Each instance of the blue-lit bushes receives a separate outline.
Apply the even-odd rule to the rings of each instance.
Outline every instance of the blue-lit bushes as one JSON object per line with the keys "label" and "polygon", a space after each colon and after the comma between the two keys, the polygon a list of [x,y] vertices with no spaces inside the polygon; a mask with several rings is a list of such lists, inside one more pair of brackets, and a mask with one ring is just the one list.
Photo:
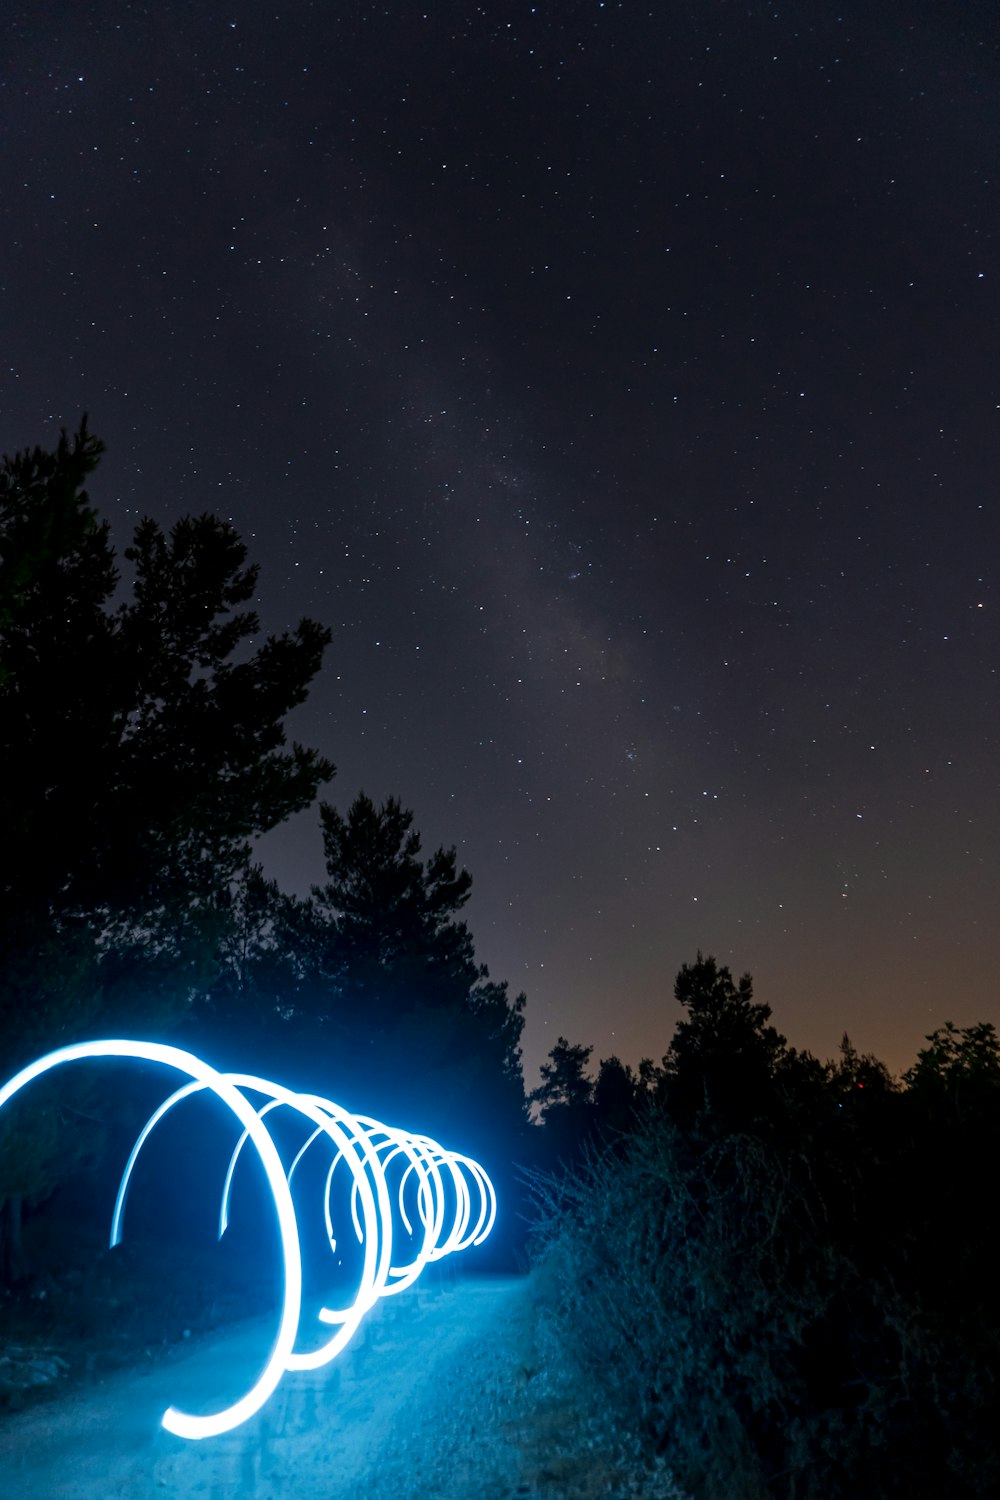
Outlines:
{"label": "blue-lit bushes", "polygon": [[595,1157],[576,1175],[536,1183],[541,1212],[535,1240],[536,1270],[561,1347],[596,1404],[604,1404],[612,1422],[660,1454],[695,1500],[851,1500],[860,1496],[963,1500],[997,1494],[996,1442],[995,1338],[986,1330],[976,1353],[906,1273],[910,1248],[883,1235],[866,1247],[863,1208],[870,1188],[861,1173],[851,1182],[803,1137],[792,1147],[776,1133],[741,1134],[675,1126],[665,1114],[650,1113],[623,1150]]}

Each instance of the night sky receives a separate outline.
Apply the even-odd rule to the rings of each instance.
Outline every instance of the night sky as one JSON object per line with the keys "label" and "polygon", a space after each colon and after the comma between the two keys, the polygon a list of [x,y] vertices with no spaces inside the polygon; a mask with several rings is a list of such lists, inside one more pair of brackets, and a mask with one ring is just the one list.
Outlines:
{"label": "night sky", "polygon": [[[269,630],[309,614],[333,628],[326,666],[292,728],[338,764],[331,800],[399,795],[431,847],[455,843],[476,884],[468,915],[481,959],[527,994],[527,1081],[560,1032],[630,1061],[665,1052],[674,1021],[673,976],[700,948],[753,978],[789,1041],[829,1057],[844,1031],[900,1071],[935,1025],[1000,1019],[998,593],[1000,414],[1000,14],[994,0],[931,3],[554,0],[520,3],[124,3],[36,0],[3,7],[0,182],[0,448],[51,443],[85,411],[110,448],[90,492],[123,547],[136,520],[212,510],[233,521],[261,566],[260,611]],[[300,892],[323,875],[318,820],[311,811],[264,841],[267,871]]]}

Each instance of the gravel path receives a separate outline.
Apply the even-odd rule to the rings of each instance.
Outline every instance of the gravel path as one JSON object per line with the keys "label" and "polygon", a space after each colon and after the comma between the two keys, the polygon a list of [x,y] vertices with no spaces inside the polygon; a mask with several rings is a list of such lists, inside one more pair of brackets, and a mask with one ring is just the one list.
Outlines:
{"label": "gravel path", "polygon": [[160,1427],[161,1413],[170,1402],[191,1410],[209,1410],[242,1394],[248,1368],[258,1367],[270,1344],[270,1329],[254,1323],[203,1340],[180,1356],[139,1373],[121,1371],[45,1404],[0,1419],[0,1500],[318,1500],[675,1500],[684,1500],[662,1468],[651,1471],[621,1449],[599,1415],[582,1413],[552,1344],[531,1278],[473,1278],[451,1286],[419,1287],[376,1306],[346,1354],[323,1372],[287,1375],[263,1411],[232,1434],[196,1443],[175,1439]]}
{"label": "gravel path", "polygon": [[357,1344],[325,1372],[287,1375],[263,1412],[232,1434],[198,1443],[183,1442],[162,1431],[158,1420],[167,1403],[211,1405],[227,1370],[231,1377],[267,1349],[268,1331],[255,1325],[204,1343],[177,1361],[143,1373],[114,1375],[96,1387],[4,1419],[0,1426],[0,1497],[43,1496],[47,1500],[136,1500],[178,1496],[223,1500],[238,1496],[266,1500],[404,1500],[437,1496],[462,1500],[531,1494],[516,1433],[515,1410],[529,1381],[521,1362],[533,1321],[528,1282],[518,1279],[483,1279],[429,1292],[419,1289],[381,1304],[367,1321]]}

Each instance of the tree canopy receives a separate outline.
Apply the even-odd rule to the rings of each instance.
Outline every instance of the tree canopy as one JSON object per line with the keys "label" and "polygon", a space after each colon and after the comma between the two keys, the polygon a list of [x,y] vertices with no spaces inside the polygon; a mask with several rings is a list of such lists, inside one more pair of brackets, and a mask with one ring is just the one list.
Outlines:
{"label": "tree canopy", "polygon": [[327,963],[346,1001],[363,1008],[375,1004],[388,1018],[419,1005],[437,1009],[461,1001],[479,977],[472,938],[466,923],[456,919],[471,894],[472,880],[467,870],[458,871],[456,850],[440,848],[426,861],[420,859],[421,838],[412,828],[413,814],[392,797],[378,808],[362,793],[354,800],[345,818],[329,803],[320,809],[328,881],[314,891],[318,913],[326,923],[329,944]]}
{"label": "tree canopy", "polygon": [[985,1021],[962,1029],[949,1021],[925,1038],[929,1045],[918,1052],[917,1061],[904,1076],[904,1081],[912,1092],[927,1106],[936,1111],[946,1110],[958,1119],[972,1117],[984,1110],[995,1110],[1000,1101],[1000,1039],[993,1024]]}
{"label": "tree canopy", "polygon": [[52,912],[148,913],[169,905],[205,902],[246,860],[249,840],[311,802],[334,768],[319,752],[286,743],[284,717],[303,700],[330,638],[328,630],[308,619],[251,649],[260,621],[245,605],[256,589],[257,568],[246,564],[246,549],[232,526],[211,515],[181,518],[167,536],[152,519],[142,520],[124,554],[133,574],[130,594],[116,604],[122,583],[106,523],[99,523],[82,485],[103,451],[84,423],[71,443],[64,434],[54,454],[36,450],[4,459],[0,480],[0,802],[5,829],[0,885],[6,904]]}
{"label": "tree canopy", "polygon": [[729,968],[698,952],[695,964],[681,966],[673,992],[686,1014],[677,1024],[668,1052],[663,1060],[669,1095],[676,1114],[693,1114],[707,1106],[724,1116],[751,1115],[762,1104],[762,1095],[768,1092],[786,1045],[784,1037],[770,1024],[771,1007],[754,1000],[751,975],[745,973],[735,985]]}
{"label": "tree canopy", "polygon": [[[312,802],[335,768],[320,752],[287,740],[285,719],[307,694],[331,634],[309,618],[283,634],[264,637],[252,607],[259,575],[234,527],[210,514],[181,517],[169,530],[143,518],[119,558],[85,488],[105,449],[84,421],[72,439],[4,457],[0,471],[0,857],[0,1069],[7,1073],[38,1051],[112,1027],[148,1035],[182,1023],[193,1037],[222,1028],[249,1065],[276,1047],[308,1073],[320,1061],[324,1088],[361,1076],[366,1106],[419,1105],[422,1118],[460,1117],[470,1145],[504,1158],[527,1121],[520,1053],[525,998],[489,976],[462,915],[473,884],[452,846],[423,857],[412,813],[393,797],[378,807],[362,792],[344,814],[326,803],[320,809],[327,879],[306,898],[285,894],[252,862],[254,839]],[[72,1125],[87,1114],[71,1080],[41,1129],[24,1130],[12,1110],[0,1124],[0,1262],[17,1234],[9,1206],[26,1194],[42,1198],[99,1138]]]}
{"label": "tree canopy", "polygon": [[472,893],[472,875],[458,867],[456,849],[441,847],[424,860],[420,835],[413,827],[413,814],[391,796],[380,807],[361,792],[344,815],[327,803],[320,807],[328,881],[313,890],[311,936],[323,983],[312,991],[325,994],[358,1047],[380,1053],[386,1070],[402,1078],[409,1072],[425,1075],[420,1090],[426,1097],[431,1079],[455,1101],[476,1098],[511,1118],[523,1115],[524,1103],[520,1056],[525,996],[510,997],[506,982],[491,980],[487,967],[477,960],[471,931],[459,915]]}
{"label": "tree canopy", "polygon": [[[84,421],[72,439],[64,432],[53,452],[37,448],[4,457],[0,469],[0,940],[0,1066],[7,1072],[38,1049],[94,1029],[141,999],[144,1029],[159,1029],[183,1013],[196,984],[213,961],[225,892],[249,855],[252,839],[311,802],[334,768],[319,752],[286,742],[285,715],[304,699],[331,636],[325,628],[305,618],[292,631],[257,642],[259,619],[248,607],[258,576],[235,529],[212,515],[182,517],[167,534],[150,518],[139,523],[120,571],[107,522],[100,521],[84,487],[105,449]],[[0,1200],[30,1179],[40,1192],[72,1155],[71,1142],[20,1136],[20,1159],[0,1161]]]}

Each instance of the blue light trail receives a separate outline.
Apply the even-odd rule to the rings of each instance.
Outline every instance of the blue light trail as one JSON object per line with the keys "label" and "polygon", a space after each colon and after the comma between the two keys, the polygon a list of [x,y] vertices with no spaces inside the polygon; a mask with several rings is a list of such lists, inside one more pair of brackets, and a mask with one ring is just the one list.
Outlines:
{"label": "blue light trail", "polygon": [[[65,1063],[91,1059],[121,1058],[162,1064],[186,1076],[188,1080],[165,1099],[142,1127],[126,1163],[112,1214],[110,1246],[120,1243],[130,1182],[143,1147],[162,1119],[187,1099],[208,1091],[232,1112],[241,1128],[221,1189],[218,1236],[227,1232],[232,1185],[245,1147],[249,1142],[259,1158],[274,1204],[281,1247],[283,1290],[279,1327],[268,1360],[247,1392],[231,1405],[209,1415],[194,1415],[169,1406],[162,1419],[164,1428],[184,1439],[205,1439],[232,1430],[262,1409],[286,1370],[320,1369],[346,1347],[365,1315],[381,1297],[397,1294],[413,1283],[428,1263],[483,1242],[493,1227],[497,1209],[495,1190],[485,1170],[470,1158],[446,1150],[430,1138],[395,1129],[366,1116],[354,1115],[322,1096],[295,1093],[258,1076],[220,1073],[186,1050],[137,1040],[103,1040],[62,1047],[29,1064],[0,1088],[0,1108],[36,1078]],[[318,1320],[336,1330],[324,1344],[314,1350],[296,1350],[302,1307],[302,1268],[299,1226],[291,1186],[305,1154],[324,1141],[333,1152],[323,1191],[323,1216],[330,1248],[336,1254],[339,1239],[331,1202],[334,1177],[342,1164],[350,1179],[349,1231],[356,1238],[362,1259],[357,1289],[349,1306],[319,1309]],[[264,1118],[279,1113],[300,1117],[310,1132],[285,1167]],[[393,1254],[394,1244],[411,1258],[400,1260]]]}

